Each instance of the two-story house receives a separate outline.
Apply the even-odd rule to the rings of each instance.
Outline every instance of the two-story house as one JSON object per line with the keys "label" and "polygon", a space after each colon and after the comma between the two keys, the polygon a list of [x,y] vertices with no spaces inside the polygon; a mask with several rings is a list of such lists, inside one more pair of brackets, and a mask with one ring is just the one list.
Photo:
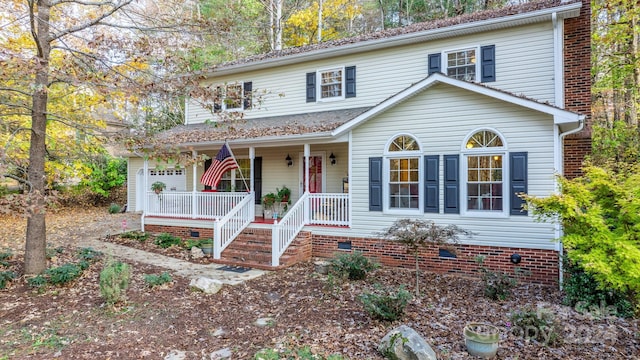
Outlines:
{"label": "two-story house", "polygon": [[[169,164],[134,156],[129,159],[129,210],[143,212],[143,230],[155,232],[170,232],[185,237],[213,237],[215,261],[267,268],[285,266],[310,256],[329,257],[337,252],[358,250],[390,266],[413,266],[402,247],[376,236],[399,218],[425,218],[440,224],[454,224],[474,233],[461,241],[455,254],[438,248],[423,251],[421,267],[435,271],[471,274],[477,272],[476,256],[485,255],[485,266],[512,272],[515,265],[530,271],[529,281],[549,283],[558,282],[561,244],[554,242],[561,230],[556,224],[537,222],[523,208],[518,193],[545,196],[557,190],[555,175],[576,171],[585,152],[589,150],[588,124],[590,103],[590,62],[589,3],[545,0],[308,46],[282,50],[223,64],[208,72],[202,81],[218,95],[204,101],[191,99],[186,102],[186,124],[161,134],[161,139],[193,156],[204,154],[213,159],[224,143],[230,148],[240,168],[225,172],[216,191],[211,191],[199,182],[212,160],[191,165]],[[260,197],[285,186],[291,189],[291,204],[275,220],[265,219]],[[269,252],[262,260],[253,247],[241,238],[262,239]],[[152,192],[149,185],[161,179],[168,186],[160,195]],[[229,121],[228,115],[242,113],[242,120]]]}

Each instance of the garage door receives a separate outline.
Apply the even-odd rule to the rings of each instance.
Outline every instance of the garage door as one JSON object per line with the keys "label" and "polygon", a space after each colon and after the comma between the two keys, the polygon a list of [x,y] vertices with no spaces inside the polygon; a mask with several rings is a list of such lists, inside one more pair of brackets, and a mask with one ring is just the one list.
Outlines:
{"label": "garage door", "polygon": [[149,174],[148,183],[152,184],[157,181],[160,181],[166,184],[166,191],[186,191],[186,173],[185,169],[173,169],[172,168],[159,170],[157,169],[150,169]]}

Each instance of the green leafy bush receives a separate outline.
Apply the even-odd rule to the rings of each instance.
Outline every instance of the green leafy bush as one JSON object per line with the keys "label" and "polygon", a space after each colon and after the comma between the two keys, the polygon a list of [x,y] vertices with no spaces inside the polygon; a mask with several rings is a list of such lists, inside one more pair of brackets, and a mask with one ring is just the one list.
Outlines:
{"label": "green leafy bush", "polygon": [[159,286],[172,281],[172,279],[171,275],[167,272],[164,272],[159,275],[153,274],[148,274],[144,275],[144,280],[147,284],[148,286],[152,287]]}
{"label": "green leafy bush", "polygon": [[89,248],[81,248],[78,252],[77,256],[80,260],[87,261],[91,262],[96,261],[102,256],[102,252],[93,249],[93,248],[87,247]]}
{"label": "green leafy bush", "polygon": [[179,245],[182,243],[182,239],[180,238],[167,233],[163,233],[159,235],[158,235],[155,240],[155,244],[162,248],[168,248],[175,245]]}
{"label": "green leafy bush", "polygon": [[82,269],[79,265],[71,263],[67,263],[57,267],[52,267],[44,271],[48,278],[48,282],[54,285],[62,285],[67,283],[79,277],[82,273]]}
{"label": "green leafy bush", "polygon": [[516,311],[510,315],[512,331],[516,336],[520,335],[527,340],[534,340],[547,346],[551,346],[561,343],[561,338],[562,328],[559,323],[555,320],[553,313],[548,310],[542,309],[535,309],[531,307],[527,307]]}
{"label": "green leafy bush", "polygon": [[47,285],[47,279],[42,275],[38,275],[27,279],[27,284],[31,287],[37,288],[41,288]]}
{"label": "green leafy bush", "polygon": [[263,349],[257,352],[254,356],[254,360],[273,360],[288,359],[311,360],[344,360],[341,354],[333,354],[325,356],[321,354],[315,354],[308,345],[300,348],[286,349],[279,351],[272,349]]}
{"label": "green leafy bush", "polygon": [[14,280],[17,276],[16,272],[11,271],[0,271],[0,289],[4,289],[9,281]]}
{"label": "green leafy bush", "polygon": [[111,203],[109,206],[108,210],[109,214],[113,214],[120,213],[122,208],[121,207],[121,206],[115,203]]}
{"label": "green leafy bush", "polygon": [[359,297],[364,307],[365,311],[374,318],[385,321],[393,321],[401,318],[408,303],[411,298],[411,294],[402,285],[398,288],[384,288],[378,287],[372,292],[364,293]]}
{"label": "green leafy bush", "polygon": [[621,293],[600,288],[593,276],[586,272],[578,265],[573,263],[565,258],[564,263],[565,274],[563,284],[564,299],[563,300],[564,304],[573,307],[578,311],[583,312],[593,312],[594,309],[600,312],[606,309],[609,313],[608,315],[615,315],[623,317],[632,317],[634,314],[633,304],[628,298],[623,296]]}
{"label": "green leafy bush", "polygon": [[339,254],[331,260],[331,272],[339,276],[348,278],[350,280],[362,280],[366,278],[367,273],[379,268],[379,264],[363,255],[362,252],[355,251],[351,253],[343,253]]}
{"label": "green leafy bush", "polygon": [[601,289],[618,292],[624,298],[632,299],[636,313],[640,312],[640,261],[640,241],[640,201],[640,164],[636,164],[629,169],[611,169],[591,166],[584,168],[584,176],[571,180],[560,178],[561,193],[543,198],[524,196],[538,221],[560,221],[564,228],[564,235],[561,239],[567,250],[567,256],[573,262],[580,265],[584,271],[593,277]]}
{"label": "green leafy bush", "polygon": [[194,247],[202,247],[205,245],[209,244],[210,248],[212,244],[212,239],[210,238],[205,238],[203,239],[188,239],[184,242],[184,246],[186,249],[190,249]]}
{"label": "green leafy bush", "polygon": [[100,274],[100,292],[106,303],[112,305],[125,300],[125,294],[130,282],[131,272],[129,265],[118,261],[109,261]]}
{"label": "green leafy bush", "polygon": [[11,259],[13,256],[13,254],[9,251],[1,253],[0,254],[0,265],[5,267],[9,266],[9,264],[7,260]]}
{"label": "green leafy bush", "polygon": [[89,168],[91,173],[88,179],[82,181],[81,185],[85,186],[91,189],[91,191],[104,197],[108,197],[111,190],[124,184],[126,180],[127,167],[126,160],[121,158],[114,158],[108,155],[102,155],[94,159],[90,163],[86,164]]}
{"label": "green leafy bush", "polygon": [[122,233],[120,236],[123,238],[136,240],[140,242],[144,242],[149,238],[149,234],[144,232],[138,231],[127,231],[129,232]]}

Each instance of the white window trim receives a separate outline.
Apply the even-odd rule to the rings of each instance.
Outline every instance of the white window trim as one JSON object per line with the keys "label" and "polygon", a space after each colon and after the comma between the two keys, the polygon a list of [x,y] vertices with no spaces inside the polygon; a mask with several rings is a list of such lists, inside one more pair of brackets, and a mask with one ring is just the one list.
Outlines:
{"label": "white window trim", "polygon": [[[423,214],[424,204],[424,187],[423,150],[422,152],[423,147],[416,136],[408,133],[397,133],[390,137],[390,138],[385,145],[383,156],[383,165],[382,169],[383,173],[383,187],[382,191],[383,201],[383,214],[396,215],[402,215],[413,216]],[[390,207],[390,196],[389,192],[390,176],[390,160],[396,158],[408,158],[410,157],[414,157],[418,158],[418,185],[419,193],[418,200],[419,200],[417,209],[399,209]],[[389,147],[394,140],[400,136],[413,137],[421,150],[413,151],[389,152]]]}
{"label": "white window trim", "polygon": [[[224,84],[223,86],[224,90],[224,96],[222,100],[221,101],[222,110],[224,111],[231,112],[236,112],[245,110],[244,107],[244,102],[245,98],[244,93],[244,83],[245,82],[241,81],[240,82],[236,82],[228,84]],[[241,96],[240,101],[240,107],[236,108],[228,108],[227,106],[227,102],[225,101],[227,98],[227,88],[230,86],[236,86],[239,85],[240,87]]]}
{"label": "white window trim", "polygon": [[[346,81],[345,66],[339,66],[337,67],[332,67],[320,69],[316,70],[316,102],[328,102],[344,100],[345,98],[346,85]],[[326,98],[322,98],[322,76],[321,76],[323,72],[335,71],[340,70],[342,75],[341,86],[341,96],[332,97]]]}
{"label": "white window trim", "polygon": [[442,72],[444,74],[448,74],[448,60],[447,55],[448,53],[465,51],[470,50],[475,50],[476,57],[475,70],[475,78],[473,82],[479,83],[481,76],[480,72],[481,70],[480,61],[481,63],[480,54],[480,45],[472,45],[470,46],[458,47],[456,48],[443,50],[441,54]]}
{"label": "white window trim", "polygon": [[[229,170],[231,171],[231,175],[230,179],[223,179],[225,180],[230,180],[232,189],[232,191],[238,191],[235,189],[233,189],[235,182],[235,181],[242,180],[242,176],[239,176],[240,171],[238,168],[236,169]],[[238,161],[239,160],[249,159],[249,157],[247,156],[237,156],[234,158]],[[245,178],[248,186],[249,184],[249,178]]]}
{"label": "white window trim", "polygon": [[[510,213],[510,198],[509,194],[510,178],[510,170],[508,146],[504,137],[500,132],[493,128],[483,127],[474,130],[468,133],[463,142],[461,148],[462,157],[460,163],[460,190],[461,204],[460,215],[465,217],[486,218],[508,218]],[[502,182],[503,192],[503,211],[468,210],[467,208],[468,158],[471,155],[502,155],[503,159],[503,178]],[[490,131],[498,135],[503,143],[503,147],[498,147],[475,149],[467,149],[466,144],[473,135],[481,131]]]}

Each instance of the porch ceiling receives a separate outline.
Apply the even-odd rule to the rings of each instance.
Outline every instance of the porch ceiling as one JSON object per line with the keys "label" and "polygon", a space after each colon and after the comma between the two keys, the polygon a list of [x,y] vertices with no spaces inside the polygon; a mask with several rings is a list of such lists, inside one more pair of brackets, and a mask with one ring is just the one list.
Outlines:
{"label": "porch ceiling", "polygon": [[372,107],[357,108],[280,116],[259,118],[217,123],[181,125],[157,135],[155,140],[160,143],[169,142],[174,145],[183,146],[196,146],[222,142],[226,140],[233,141],[251,140],[255,142],[270,142],[276,138],[281,141],[290,138],[321,136],[330,136],[331,131],[357,117]]}

